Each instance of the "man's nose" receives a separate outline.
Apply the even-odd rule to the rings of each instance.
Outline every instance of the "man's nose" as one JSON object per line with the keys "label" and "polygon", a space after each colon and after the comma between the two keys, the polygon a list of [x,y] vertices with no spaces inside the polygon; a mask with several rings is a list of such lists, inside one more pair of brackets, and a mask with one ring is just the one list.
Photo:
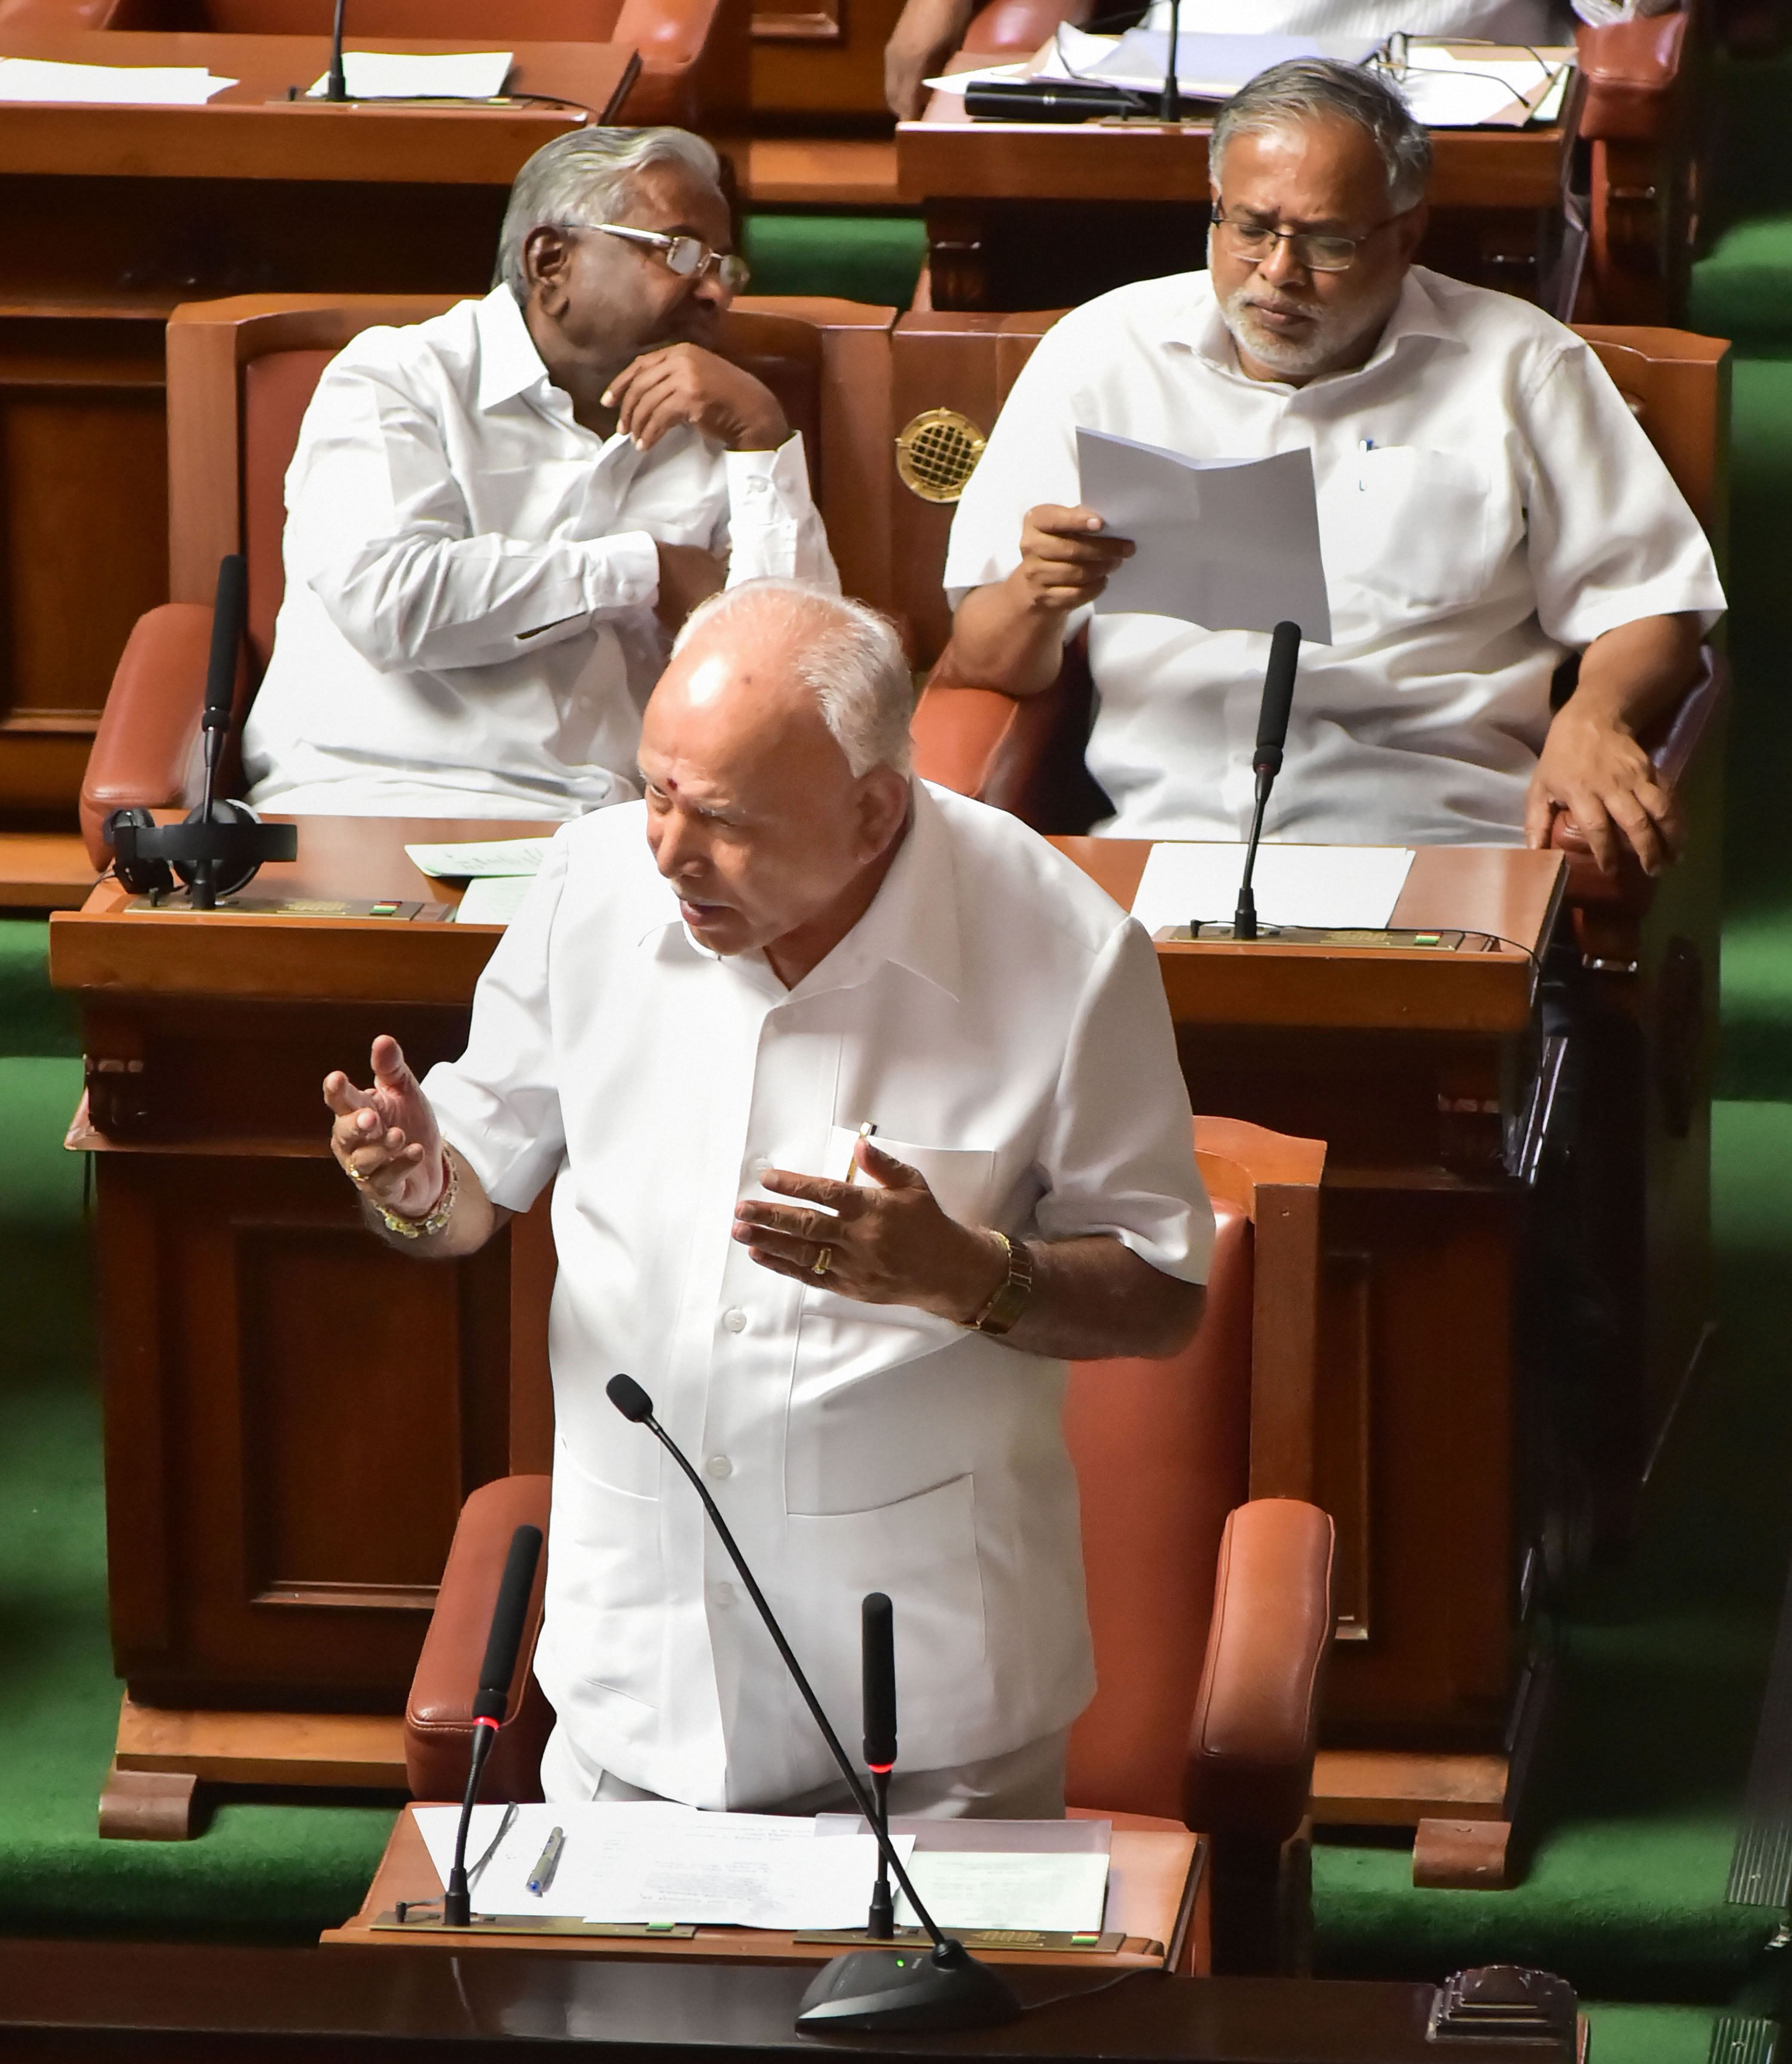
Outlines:
{"label": "man's nose", "polygon": [[1305,280],[1309,277],[1309,268],[1297,258],[1291,239],[1283,237],[1275,242],[1269,254],[1259,262],[1258,271],[1271,285],[1280,286],[1295,280]]}
{"label": "man's nose", "polygon": [[671,881],[699,864],[702,857],[687,819],[675,809],[660,822],[654,852],[655,864],[662,877]]}
{"label": "man's nose", "polygon": [[734,297],[732,292],[723,282],[719,267],[711,266],[699,279],[695,289],[695,296],[720,312],[727,312]]}

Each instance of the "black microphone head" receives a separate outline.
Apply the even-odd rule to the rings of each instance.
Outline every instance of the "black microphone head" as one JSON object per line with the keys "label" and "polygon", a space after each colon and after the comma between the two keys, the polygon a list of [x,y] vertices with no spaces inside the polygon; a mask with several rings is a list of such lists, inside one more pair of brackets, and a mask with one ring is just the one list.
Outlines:
{"label": "black microphone head", "polygon": [[208,728],[228,724],[234,702],[239,657],[247,615],[247,564],[244,555],[234,553],[223,557],[219,566],[202,723]]}
{"label": "black microphone head", "polygon": [[543,1540],[541,1530],[532,1525],[521,1525],[513,1534],[495,1604],[473,1710],[473,1717],[502,1720],[515,1668]]}
{"label": "black microphone head", "polygon": [[1254,766],[1261,770],[1266,763],[1271,772],[1279,770],[1290,717],[1302,635],[1299,624],[1286,619],[1275,626],[1266,674]]}
{"label": "black microphone head", "polygon": [[862,1606],[862,1671],[864,1758],[868,1766],[877,1770],[893,1765],[897,1759],[897,1718],[892,1602],[886,1594],[874,1592],[864,1596]]}
{"label": "black microphone head", "polygon": [[610,1379],[606,1386],[606,1394],[613,1405],[624,1417],[634,1423],[643,1423],[653,1415],[653,1402],[643,1388],[627,1374],[618,1373]]}

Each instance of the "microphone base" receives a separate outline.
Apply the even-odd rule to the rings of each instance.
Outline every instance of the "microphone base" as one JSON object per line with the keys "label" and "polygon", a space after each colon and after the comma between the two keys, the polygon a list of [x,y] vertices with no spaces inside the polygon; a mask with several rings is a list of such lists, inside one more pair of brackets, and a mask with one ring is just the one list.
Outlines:
{"label": "microphone base", "polygon": [[942,1961],[931,1949],[856,1950],[832,1959],[805,1991],[795,2022],[799,2032],[954,2030],[1003,2025],[1020,2018],[1022,2006],[1002,1977],[955,1945],[957,1953]]}

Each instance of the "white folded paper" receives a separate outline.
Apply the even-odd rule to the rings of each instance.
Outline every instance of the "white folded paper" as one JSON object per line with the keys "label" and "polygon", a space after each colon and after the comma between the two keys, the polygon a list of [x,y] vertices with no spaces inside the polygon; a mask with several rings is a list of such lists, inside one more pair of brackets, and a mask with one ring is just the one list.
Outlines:
{"label": "white folded paper", "polygon": [[505,876],[534,876],[543,864],[551,840],[543,837],[438,844],[421,843],[406,845],[405,853],[421,872],[434,878],[465,879]]}
{"label": "white folded paper", "polygon": [[[1106,1853],[1011,1853],[920,1851],[904,1860],[920,1897],[940,1929],[986,1929],[1097,1933],[1102,1926],[1109,1860]],[[898,1891],[895,1917],[901,1926],[919,1925],[906,1897]]]}
{"label": "white folded paper", "polygon": [[[1415,857],[1411,849],[1329,846],[1262,842],[1254,872],[1254,894],[1260,924],[1332,929],[1379,929],[1387,927]],[[1154,845],[1133,903],[1132,915],[1150,932],[1194,922],[1230,924],[1234,912],[1246,847],[1241,844],[1160,842]]]}
{"label": "white folded paper", "polygon": [[456,912],[455,921],[464,924],[508,925],[517,913],[534,879],[531,875],[504,875],[471,879]]}
{"label": "white folded paper", "polygon": [[1205,460],[1079,427],[1077,438],[1081,502],[1102,515],[1110,531],[1134,541],[1135,553],[1112,574],[1094,607],[1098,614],[1146,613],[1180,619],[1210,630],[1271,631],[1283,619],[1296,622],[1307,641],[1330,643],[1331,631],[1311,453],[1303,448],[1256,460]]}
{"label": "white folded paper", "polygon": [[211,75],[205,67],[130,67],[8,58],[0,59],[0,102],[192,106],[203,105],[216,93],[238,83],[234,79]]}
{"label": "white folded paper", "polygon": [[[355,51],[344,54],[344,67],[346,92],[353,99],[407,99],[485,100],[501,96],[513,61],[513,52],[417,54]],[[308,89],[308,98],[324,98],[328,87],[327,72]]]}

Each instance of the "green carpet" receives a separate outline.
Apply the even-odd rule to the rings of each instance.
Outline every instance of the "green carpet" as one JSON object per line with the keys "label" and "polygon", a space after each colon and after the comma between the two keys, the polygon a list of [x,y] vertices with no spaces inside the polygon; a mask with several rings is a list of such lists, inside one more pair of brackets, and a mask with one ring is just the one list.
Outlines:
{"label": "green carpet", "polygon": [[78,1012],[73,998],[50,989],[47,972],[48,925],[44,921],[0,917],[0,1055],[76,1055],[81,1052]]}

